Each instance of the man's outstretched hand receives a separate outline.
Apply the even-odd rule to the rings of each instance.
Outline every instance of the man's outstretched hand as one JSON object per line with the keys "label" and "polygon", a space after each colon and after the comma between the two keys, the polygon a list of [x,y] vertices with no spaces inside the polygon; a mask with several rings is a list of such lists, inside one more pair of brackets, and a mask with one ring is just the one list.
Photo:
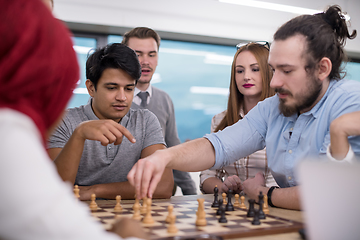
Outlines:
{"label": "man's outstretched hand", "polygon": [[139,160],[132,168],[129,173],[127,177],[131,185],[135,187],[136,198],[141,199],[146,196],[152,198],[154,192],[163,174],[165,168],[167,164],[164,150],[158,150],[153,154],[145,158]]}

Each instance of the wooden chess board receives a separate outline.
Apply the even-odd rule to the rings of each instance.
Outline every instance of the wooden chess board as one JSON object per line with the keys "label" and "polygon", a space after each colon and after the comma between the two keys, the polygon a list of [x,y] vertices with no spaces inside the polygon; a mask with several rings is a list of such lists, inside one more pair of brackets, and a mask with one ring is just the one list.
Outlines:
{"label": "wooden chess board", "polygon": [[[216,215],[216,209],[211,207],[212,201],[205,199],[205,207],[207,226],[199,227],[195,225],[196,219],[196,213],[198,206],[197,198],[202,196],[197,196],[192,198],[184,198],[184,200],[153,200],[152,205],[152,216],[156,223],[150,225],[142,223],[145,231],[149,233],[151,239],[169,239],[175,236],[187,238],[200,238],[207,235],[220,236],[224,238],[235,238],[275,234],[280,233],[292,232],[297,231],[303,227],[302,223],[283,218],[272,216],[271,213],[266,216],[266,219],[262,220],[260,225],[251,225],[253,218],[246,217],[247,211],[235,207],[235,211],[226,212],[227,223],[218,223],[219,216]],[[121,203],[123,210],[121,213],[114,213],[113,209],[116,203],[115,201],[101,201],[97,201],[99,207],[97,211],[92,211],[92,216],[103,225],[105,229],[110,229],[115,220],[115,215],[131,218],[133,214],[133,202],[125,201]],[[173,213],[176,215],[176,226],[179,231],[175,234],[166,233],[168,224],[165,221],[168,212],[167,208],[171,203],[174,207]]]}

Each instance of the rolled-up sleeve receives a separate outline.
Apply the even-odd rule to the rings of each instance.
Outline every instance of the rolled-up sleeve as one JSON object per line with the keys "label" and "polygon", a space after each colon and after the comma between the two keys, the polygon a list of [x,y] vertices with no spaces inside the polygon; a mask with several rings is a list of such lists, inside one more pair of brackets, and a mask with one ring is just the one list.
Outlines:
{"label": "rolled-up sleeve", "polygon": [[253,116],[247,117],[250,113],[243,119],[219,132],[205,135],[204,137],[208,139],[214,147],[215,151],[215,165],[210,169],[218,169],[222,167],[226,166],[236,161],[241,158],[245,157],[255,152],[255,151],[263,149],[265,146],[265,141],[263,135],[259,133],[259,132],[254,124],[250,124],[251,119],[256,115],[254,111]]}

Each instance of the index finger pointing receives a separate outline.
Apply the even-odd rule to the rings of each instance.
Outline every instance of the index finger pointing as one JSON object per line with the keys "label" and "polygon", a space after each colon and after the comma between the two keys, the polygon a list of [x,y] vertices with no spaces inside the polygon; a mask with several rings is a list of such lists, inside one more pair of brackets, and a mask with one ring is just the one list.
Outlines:
{"label": "index finger pointing", "polygon": [[[136,142],[136,140],[132,134],[123,126],[119,124],[116,124],[117,129],[131,142],[134,143]],[[116,142],[118,142],[117,140]],[[121,141],[120,142],[121,144]]]}

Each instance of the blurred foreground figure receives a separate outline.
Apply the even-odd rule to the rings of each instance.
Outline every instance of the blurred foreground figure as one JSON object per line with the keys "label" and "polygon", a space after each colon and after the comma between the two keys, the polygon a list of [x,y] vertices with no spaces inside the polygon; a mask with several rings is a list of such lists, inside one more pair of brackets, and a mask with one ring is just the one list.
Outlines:
{"label": "blurred foreground figure", "polygon": [[[0,183],[1,200],[0,211],[0,239],[35,239],[39,240],[58,239],[120,239],[116,234],[105,231],[91,219],[89,209],[84,205],[76,200],[72,192],[72,188],[61,180],[54,165],[46,153],[45,146],[46,139],[50,133],[56,126],[71,96],[79,76],[78,64],[68,32],[61,22],[53,18],[52,14],[40,0],[0,0],[0,34],[2,38],[0,46]],[[114,231],[118,233],[123,231],[115,226]],[[134,236],[127,231],[126,236]],[[118,223],[123,227],[129,224]],[[139,231],[135,224],[135,230]]]}

